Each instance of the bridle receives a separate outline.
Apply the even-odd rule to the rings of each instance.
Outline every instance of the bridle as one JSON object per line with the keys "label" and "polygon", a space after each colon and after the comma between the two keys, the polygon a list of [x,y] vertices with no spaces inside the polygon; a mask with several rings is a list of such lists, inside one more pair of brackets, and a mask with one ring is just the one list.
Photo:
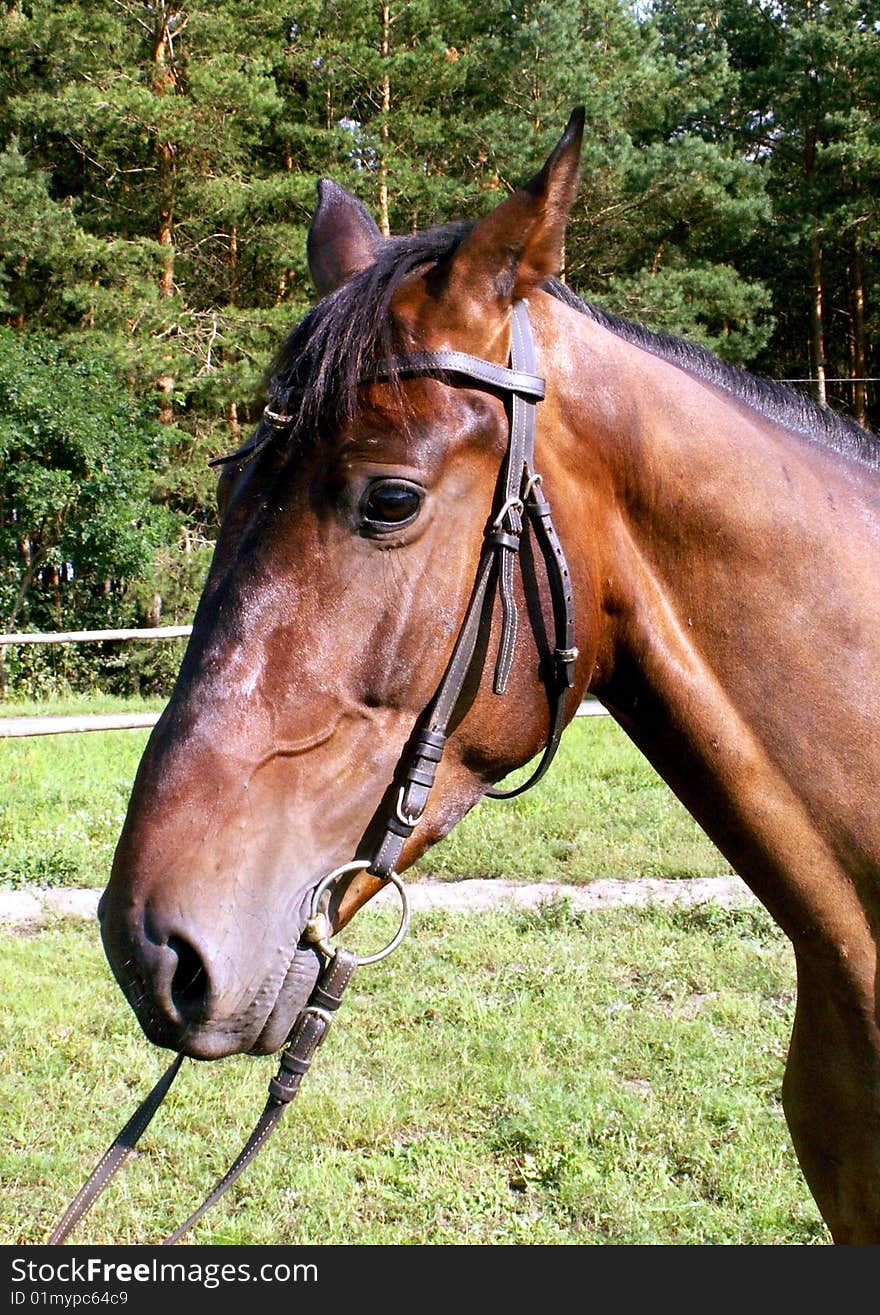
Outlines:
{"label": "bridle", "polygon": [[[494,670],[493,691],[501,696],[507,687],[514,657],[519,619],[514,589],[515,561],[526,524],[531,525],[544,562],[553,612],[554,643],[542,673],[550,705],[550,722],[542,757],[526,781],[509,790],[487,789],[490,798],[511,798],[531,788],[545,774],[557,750],[566,721],[568,693],[573,684],[576,658],[573,597],[570,575],[539,475],[534,468],[535,406],[545,395],[545,380],[536,373],[535,349],[525,300],[513,305],[509,368],[454,350],[414,353],[394,359],[392,366],[400,376],[433,375],[448,379],[458,378],[498,391],[510,399],[509,440],[499,476],[498,504],[486,529],[474,586],[453,651],[439,686],[395,772],[396,800],[385,819],[370,858],[357,859],[324,876],[313,891],[310,916],[304,935],[323,955],[324,965],[310,999],[292,1027],[262,1115],[238,1156],[199,1208],[163,1244],[176,1244],[228,1189],[258,1153],[296,1093],[328,1028],[357,967],[383,958],[402,941],[410,918],[405,888],[394,868],[406,843],[423,816],[454,717],[473,673],[481,635],[492,617],[496,588],[501,604],[501,635]],[[375,954],[361,957],[330,943],[331,928],[322,907],[322,898],[346,876],[361,870],[398,889],[403,911],[399,930],[387,947]],[[47,1241],[62,1243],[107,1185],[148,1126],[179,1071],[185,1055],[179,1053],[100,1160]],[[251,459],[267,440],[266,432],[221,461]],[[264,417],[270,433],[290,425],[293,418],[267,407]],[[377,370],[364,377],[364,382],[385,377],[387,370]],[[522,572],[527,595],[531,583]]]}

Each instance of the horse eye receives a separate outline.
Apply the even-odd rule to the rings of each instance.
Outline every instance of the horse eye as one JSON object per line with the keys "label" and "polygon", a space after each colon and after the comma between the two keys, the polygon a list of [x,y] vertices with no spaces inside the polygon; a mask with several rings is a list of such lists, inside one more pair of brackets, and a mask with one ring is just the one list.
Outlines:
{"label": "horse eye", "polygon": [[361,513],[366,526],[371,528],[392,527],[399,527],[413,520],[421,507],[422,492],[418,487],[403,481],[386,480],[374,483],[367,488],[361,503]]}

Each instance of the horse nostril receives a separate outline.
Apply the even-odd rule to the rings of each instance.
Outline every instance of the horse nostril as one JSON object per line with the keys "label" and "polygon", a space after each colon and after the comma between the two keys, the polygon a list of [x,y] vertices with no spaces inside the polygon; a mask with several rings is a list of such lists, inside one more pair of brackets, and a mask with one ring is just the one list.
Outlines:
{"label": "horse nostril", "polygon": [[207,1013],[210,982],[202,961],[196,950],[183,938],[173,935],[168,938],[167,945],[177,956],[177,965],[171,983],[171,997],[175,1008],[183,1019],[189,1022],[203,1021]]}

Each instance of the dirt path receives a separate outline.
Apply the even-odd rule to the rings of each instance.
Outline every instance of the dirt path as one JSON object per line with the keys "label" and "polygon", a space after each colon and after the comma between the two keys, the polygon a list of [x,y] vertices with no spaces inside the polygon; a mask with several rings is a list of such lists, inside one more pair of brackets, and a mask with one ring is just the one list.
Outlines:
{"label": "dirt path", "polygon": [[[704,877],[685,879],[666,879],[598,880],[581,887],[550,881],[527,884],[498,879],[479,879],[448,881],[424,878],[409,883],[407,888],[413,910],[481,911],[512,906],[534,908],[543,903],[565,898],[575,910],[597,910],[628,905],[643,906],[650,903],[693,905],[710,902],[725,906],[754,903],[756,899],[738,877]],[[37,891],[0,891],[0,925],[40,925],[59,917],[94,918],[100,891],[95,889],[49,889]]]}

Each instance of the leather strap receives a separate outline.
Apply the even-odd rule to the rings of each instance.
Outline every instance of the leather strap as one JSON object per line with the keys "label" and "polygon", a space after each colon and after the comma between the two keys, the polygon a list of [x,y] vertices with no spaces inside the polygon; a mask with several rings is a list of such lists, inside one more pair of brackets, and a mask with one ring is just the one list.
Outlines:
{"label": "leather strap", "polygon": [[[257,1155],[276,1126],[287,1106],[294,1098],[319,1046],[325,1037],[357,965],[357,956],[339,947],[326,965],[314,988],[308,1004],[296,1021],[281,1057],[279,1071],[269,1084],[269,1097],[260,1119],[236,1159],[199,1207],[162,1245],[172,1245],[179,1241],[225,1193]],[[182,1065],[184,1056],[181,1052],[175,1059],[102,1157],[49,1238],[48,1244],[62,1243],[108,1185],[149,1125]]]}
{"label": "leather strap", "polygon": [[[545,380],[538,375],[504,367],[465,353],[453,350],[415,353],[394,361],[394,368],[403,375],[458,374],[509,393],[540,401],[545,396]],[[288,429],[294,422],[295,416],[276,411],[268,404],[262,413],[266,424],[260,426],[252,436],[232,452],[209,459],[208,465],[212,467],[236,464],[248,464],[275,434]],[[386,367],[379,366],[364,376],[364,381],[383,378],[389,373]]]}
{"label": "leather strap", "polygon": [[232,1164],[202,1203],[181,1226],[165,1239],[162,1245],[175,1245],[213,1207],[255,1158],[278,1123],[287,1106],[295,1097],[318,1048],[324,1040],[357,965],[356,955],[340,947],[326,966],[306,1007],[297,1019],[281,1057],[279,1071],[269,1084],[269,1095],[263,1111],[252,1133]]}
{"label": "leather strap", "polygon": [[182,1064],[184,1055],[179,1053],[98,1162],[91,1174],[73,1200],[48,1240],[48,1244],[57,1244],[63,1242],[83,1215],[91,1208],[97,1198],[105,1189],[146,1130],[168,1091]]}
{"label": "leather strap", "polygon": [[[387,819],[368,871],[385,881],[396,867],[405,844],[424,812],[444,749],[451,721],[473,666],[482,624],[493,599],[492,587],[496,582],[502,609],[501,637],[492,688],[497,695],[506,692],[519,626],[513,579],[525,514],[537,537],[548,578],[554,615],[555,644],[551,671],[544,674],[551,708],[550,725],[541,760],[527,781],[509,790],[487,789],[488,798],[509,798],[524,793],[545,774],[556,754],[566,722],[567,694],[573,683],[573,667],[578,655],[574,643],[574,611],[570,575],[539,476],[534,475],[535,401],[545,394],[542,386],[527,393],[511,386],[510,438],[500,481],[502,503],[485,535],[475,583],[453,652],[432,704],[422,718],[423,729],[418,733],[409,756],[398,773],[400,784],[395,811]],[[405,373],[448,370],[448,357],[456,356],[456,373],[479,382],[509,380],[537,380],[535,351],[526,302],[517,302],[512,309],[510,369],[494,366],[462,353],[420,353],[394,361],[398,371]]]}
{"label": "leather strap", "polygon": [[[509,393],[533,400],[542,400],[545,395],[545,379],[533,372],[519,367],[512,356],[512,368],[502,366],[460,351],[440,350],[432,352],[417,352],[393,359],[393,368],[401,375],[457,374]],[[362,377],[364,382],[385,377],[389,371],[383,366],[379,366]]]}

